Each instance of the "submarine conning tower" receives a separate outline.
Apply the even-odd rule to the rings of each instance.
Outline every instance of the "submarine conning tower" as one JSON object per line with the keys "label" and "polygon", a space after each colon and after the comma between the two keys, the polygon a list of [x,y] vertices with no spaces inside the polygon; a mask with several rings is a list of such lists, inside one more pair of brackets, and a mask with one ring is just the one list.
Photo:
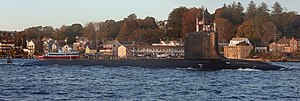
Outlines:
{"label": "submarine conning tower", "polygon": [[[196,31],[191,33],[188,33],[186,37],[185,46],[184,48],[185,52],[185,57],[183,58],[190,60],[220,60],[227,59],[219,53],[218,48],[218,34],[216,31],[216,24],[211,21],[210,15],[206,9],[203,13],[203,16],[201,21],[199,21],[197,17],[196,22]],[[200,26],[202,30],[200,31],[199,32]]]}
{"label": "submarine conning tower", "polygon": [[227,59],[219,53],[218,48],[218,39],[217,35],[218,36],[217,32],[201,31],[202,32],[198,32],[188,33],[188,34],[186,38],[184,50],[185,50],[185,59],[194,60],[205,60],[203,59],[210,60],[218,60]]}

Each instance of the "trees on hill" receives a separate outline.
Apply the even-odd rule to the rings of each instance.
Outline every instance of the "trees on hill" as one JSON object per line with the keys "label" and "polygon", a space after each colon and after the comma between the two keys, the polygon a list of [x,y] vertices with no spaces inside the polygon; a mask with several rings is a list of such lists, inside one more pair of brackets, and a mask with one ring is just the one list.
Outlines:
{"label": "trees on hill", "polygon": [[[51,37],[58,40],[62,40],[68,37],[68,43],[74,42],[76,36],[81,36],[86,37],[91,40],[105,40],[116,39],[122,41],[134,41],[140,44],[148,44],[162,40],[184,40],[186,34],[196,30],[196,18],[202,21],[202,16],[204,9],[203,7],[198,8],[194,7],[193,8],[179,7],[172,10],[169,15],[167,20],[163,21],[156,21],[154,17],[138,18],[136,14],[131,14],[122,20],[118,21],[112,20],[107,20],[103,22],[90,22],[83,26],[80,24],[74,24],[70,26],[65,25],[57,29],[47,26],[46,27],[40,26],[28,28],[18,33],[17,39],[23,38],[28,39],[41,39],[44,37]],[[254,45],[266,45],[271,42],[276,41],[276,37],[284,37],[282,36],[300,38],[300,15],[296,12],[284,10],[280,3],[276,2],[269,9],[268,5],[264,2],[257,4],[253,1],[250,1],[247,7],[244,8],[240,2],[234,2],[230,4],[224,4],[224,6],[216,9],[214,14],[210,15],[211,20],[217,24],[217,31],[219,34],[219,41],[228,41],[234,37],[246,37],[250,39]]]}

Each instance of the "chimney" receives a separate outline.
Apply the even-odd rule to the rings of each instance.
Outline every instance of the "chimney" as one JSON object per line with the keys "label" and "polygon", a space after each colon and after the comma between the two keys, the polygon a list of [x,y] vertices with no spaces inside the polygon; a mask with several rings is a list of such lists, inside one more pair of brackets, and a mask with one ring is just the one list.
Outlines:
{"label": "chimney", "polygon": [[196,32],[199,32],[199,21],[197,17],[196,20]]}

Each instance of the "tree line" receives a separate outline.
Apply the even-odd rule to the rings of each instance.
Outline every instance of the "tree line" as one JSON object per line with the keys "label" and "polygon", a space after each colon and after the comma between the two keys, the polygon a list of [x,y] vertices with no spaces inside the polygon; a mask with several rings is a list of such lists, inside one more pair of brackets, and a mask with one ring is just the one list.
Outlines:
{"label": "tree line", "polygon": [[[67,36],[69,45],[75,41],[75,36],[86,37],[90,40],[109,40],[116,39],[120,41],[131,41],[140,44],[149,44],[163,40],[179,40],[183,41],[187,33],[194,32],[196,26],[195,19],[198,18],[201,20],[203,15],[204,7],[195,8],[197,7],[190,8],[182,7],[178,7],[171,11],[167,20],[158,21],[153,17],[147,17],[143,19],[137,18],[137,14],[131,14],[122,20],[118,21],[112,20],[107,20],[103,22],[90,22],[83,26],[80,24],[73,24],[69,26],[65,25],[59,28],[55,28],[48,26],[43,26],[31,27],[17,33],[16,39],[33,40],[39,40],[45,37],[53,38],[59,40],[64,40]],[[283,37],[293,37],[300,38],[300,17],[298,13],[293,11],[288,11],[277,2],[274,3],[270,10],[267,4],[263,2],[259,4],[251,1],[245,9],[240,2],[234,2],[230,4],[224,4],[223,7],[216,9],[214,14],[210,14],[210,20],[217,24],[217,31],[219,34],[219,42],[227,42],[234,37],[248,37],[254,45],[266,45]]]}

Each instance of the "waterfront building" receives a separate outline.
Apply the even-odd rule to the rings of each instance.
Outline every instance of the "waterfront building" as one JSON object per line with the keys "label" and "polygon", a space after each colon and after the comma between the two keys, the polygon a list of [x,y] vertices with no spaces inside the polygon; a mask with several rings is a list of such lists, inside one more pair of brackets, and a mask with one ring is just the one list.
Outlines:
{"label": "waterfront building", "polygon": [[15,45],[15,42],[10,42],[12,41],[6,42],[8,41],[3,41],[1,42],[0,43],[0,51],[1,53],[5,53],[11,50],[11,48],[12,50]]}
{"label": "waterfront building", "polygon": [[83,51],[84,51],[87,46],[89,45],[89,39],[88,41],[87,37],[80,37],[76,36],[76,38],[75,36],[76,42],[73,43],[73,49],[78,52]]}
{"label": "waterfront building", "polygon": [[121,42],[117,40],[112,40],[114,41],[108,41],[103,43],[105,44],[102,44],[99,51],[100,51],[101,56],[106,57],[112,58],[116,58],[120,57],[118,55],[118,48],[123,45],[124,46],[129,46],[134,44],[131,42],[125,41],[121,41]]}
{"label": "waterfront building", "polygon": [[89,55],[93,55],[97,54],[98,51],[97,48],[88,46],[86,46],[85,51],[85,53]]}
{"label": "waterfront building", "polygon": [[26,48],[22,50],[25,52],[27,52],[28,58],[33,58],[33,55],[36,49],[35,46],[35,42],[32,40],[28,41],[30,40],[26,40]]}
{"label": "waterfront building", "polygon": [[105,57],[114,58],[112,57],[117,57],[118,47],[122,45],[121,44],[119,41],[115,40],[111,41],[108,41],[103,44],[100,49],[100,54]]}
{"label": "waterfront building", "polygon": [[269,51],[272,52],[283,52],[287,53],[298,52],[300,51],[300,39],[296,39],[293,37],[290,39],[288,39],[284,37],[284,38],[279,40],[276,42],[274,42],[268,45],[269,47]]}
{"label": "waterfront building", "polygon": [[65,44],[67,45],[65,45],[61,48],[62,50],[62,52],[66,53],[67,52],[71,52],[73,50],[72,47],[72,46]]}
{"label": "waterfront building", "polygon": [[269,51],[270,52],[277,52],[278,51],[277,48],[278,50],[276,42],[272,42],[272,43],[268,45]]}
{"label": "waterfront building", "polygon": [[247,38],[239,39],[241,38],[233,38],[232,42],[231,40],[230,42],[231,42],[229,46],[224,46],[224,55],[226,58],[233,59],[241,59],[246,58],[248,57],[250,53],[253,48],[253,47],[250,42]]}
{"label": "waterfront building", "polygon": [[153,43],[152,46],[184,46],[183,42],[175,41],[160,41],[160,43]]}
{"label": "waterfront building", "polygon": [[126,59],[132,56],[130,50],[128,50],[126,46],[122,45],[118,47],[118,58]]}
{"label": "waterfront building", "polygon": [[299,49],[298,48],[300,44],[297,42],[300,42],[299,38],[298,40],[293,37],[292,38],[289,42],[290,46],[289,44],[290,47],[289,52],[297,52]]}
{"label": "waterfront building", "polygon": [[43,43],[43,47],[44,53],[46,53],[50,52],[51,48],[52,50],[52,45],[54,44],[54,40],[51,38],[44,38],[41,40]]}
{"label": "waterfront building", "polygon": [[[162,54],[166,56],[166,57],[175,58],[183,58],[184,56],[184,46],[161,46],[145,45],[137,45],[133,46],[127,46],[127,50],[128,50],[131,52],[126,54],[131,54],[133,58],[134,57],[149,58],[159,58]],[[164,56],[163,58],[165,58]]]}
{"label": "waterfront building", "polygon": [[268,51],[267,47],[255,47],[255,48],[254,52],[257,53],[264,53],[268,52]]}

